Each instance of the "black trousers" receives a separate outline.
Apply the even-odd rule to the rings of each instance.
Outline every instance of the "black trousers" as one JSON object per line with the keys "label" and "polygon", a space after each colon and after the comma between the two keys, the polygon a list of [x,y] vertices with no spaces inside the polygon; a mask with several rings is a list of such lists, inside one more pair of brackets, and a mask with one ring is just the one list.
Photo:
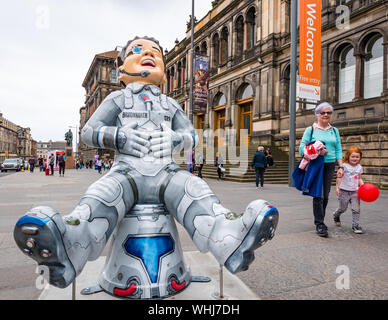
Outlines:
{"label": "black trousers", "polygon": [[49,165],[51,170],[51,175],[54,175],[54,164],[52,164]]}
{"label": "black trousers", "polygon": [[199,164],[201,165],[197,166],[198,173],[198,177],[202,178],[202,172],[203,164]]}
{"label": "black trousers", "polygon": [[[224,175],[220,168],[221,167],[217,167],[217,171],[218,175],[219,178],[217,179],[222,179]],[[221,166],[222,168],[222,165]]]}
{"label": "black trousers", "polygon": [[256,186],[257,188],[259,184],[259,180],[260,180],[260,184],[262,188],[264,184],[264,174],[265,168],[255,167],[256,177]]}
{"label": "black trousers", "polygon": [[331,185],[335,169],[335,163],[324,163],[323,180],[323,184],[322,197],[313,197],[313,201],[314,224],[317,226],[323,224],[324,224],[325,213],[328,202]]}
{"label": "black trousers", "polygon": [[65,164],[59,164],[59,174],[63,174],[64,176],[65,170]]}

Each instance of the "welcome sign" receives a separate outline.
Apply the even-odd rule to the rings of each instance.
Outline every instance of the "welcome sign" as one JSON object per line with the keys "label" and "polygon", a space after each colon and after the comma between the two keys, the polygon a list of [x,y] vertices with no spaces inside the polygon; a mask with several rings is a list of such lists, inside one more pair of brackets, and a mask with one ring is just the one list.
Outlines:
{"label": "welcome sign", "polygon": [[300,62],[299,67],[299,98],[302,98],[314,100],[320,100],[321,74],[321,9],[322,11],[321,0],[300,0],[300,54],[299,58]]}

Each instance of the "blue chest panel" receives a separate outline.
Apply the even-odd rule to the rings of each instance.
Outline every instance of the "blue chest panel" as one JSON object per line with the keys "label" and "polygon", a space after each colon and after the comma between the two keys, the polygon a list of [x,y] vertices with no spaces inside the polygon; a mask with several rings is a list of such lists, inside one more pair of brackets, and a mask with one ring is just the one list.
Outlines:
{"label": "blue chest panel", "polygon": [[174,242],[170,235],[162,235],[158,236],[129,237],[124,244],[125,250],[131,255],[140,259],[143,263],[153,284],[157,282],[160,259],[164,256],[174,251]]}

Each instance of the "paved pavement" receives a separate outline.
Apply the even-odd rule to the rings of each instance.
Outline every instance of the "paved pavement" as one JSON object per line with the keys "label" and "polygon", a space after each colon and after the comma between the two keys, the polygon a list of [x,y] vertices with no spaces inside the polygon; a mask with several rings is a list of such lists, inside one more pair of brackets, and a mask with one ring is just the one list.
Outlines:
{"label": "paved pavement", "polygon": [[[388,299],[388,218],[387,214],[388,192],[382,191],[378,200],[373,203],[361,203],[361,224],[366,234],[358,235],[351,232],[351,211],[344,213],[342,220],[343,227],[335,227],[330,214],[335,210],[338,203],[333,189],[327,210],[326,223],[329,228],[329,238],[321,238],[316,235],[313,225],[312,206],[312,199],[302,195],[296,190],[283,185],[265,185],[264,189],[257,190],[254,185],[213,180],[206,180],[226,208],[242,213],[250,201],[260,198],[270,202],[279,209],[280,219],[277,231],[274,239],[255,252],[256,259],[247,271],[237,275],[260,299]],[[67,215],[74,208],[89,185],[101,176],[96,171],[83,169],[78,171],[67,169],[65,177],[47,176],[39,172],[21,172],[0,177],[0,299],[37,299],[42,292],[36,288],[37,275],[35,262],[22,254],[14,243],[12,232],[17,219],[30,208],[39,205],[48,205]],[[195,251],[196,248],[184,229],[178,225],[183,251]]]}

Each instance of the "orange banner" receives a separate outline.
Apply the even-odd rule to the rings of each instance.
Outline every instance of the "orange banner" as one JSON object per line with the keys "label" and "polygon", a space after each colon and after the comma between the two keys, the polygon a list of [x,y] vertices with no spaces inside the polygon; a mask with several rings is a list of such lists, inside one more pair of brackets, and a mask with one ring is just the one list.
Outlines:
{"label": "orange banner", "polygon": [[320,100],[321,72],[321,12],[322,8],[321,4],[322,0],[300,0],[300,33],[299,78],[299,98],[303,98],[315,100]]}

